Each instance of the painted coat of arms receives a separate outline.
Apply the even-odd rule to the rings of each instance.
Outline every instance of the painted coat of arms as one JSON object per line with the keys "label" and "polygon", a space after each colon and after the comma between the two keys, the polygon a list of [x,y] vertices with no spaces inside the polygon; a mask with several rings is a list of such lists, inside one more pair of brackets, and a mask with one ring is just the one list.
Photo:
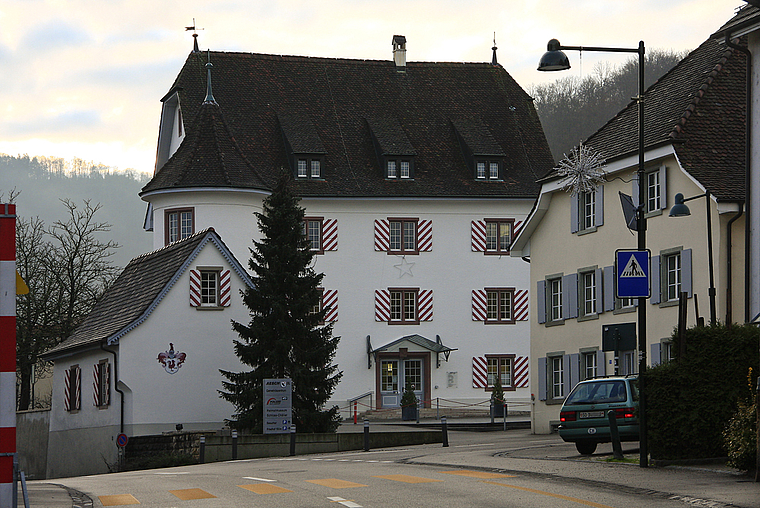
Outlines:
{"label": "painted coat of arms", "polygon": [[162,364],[165,370],[170,374],[174,374],[179,370],[186,358],[186,353],[182,352],[175,352],[173,343],[169,343],[170,348],[167,351],[159,353],[157,358],[158,362]]}

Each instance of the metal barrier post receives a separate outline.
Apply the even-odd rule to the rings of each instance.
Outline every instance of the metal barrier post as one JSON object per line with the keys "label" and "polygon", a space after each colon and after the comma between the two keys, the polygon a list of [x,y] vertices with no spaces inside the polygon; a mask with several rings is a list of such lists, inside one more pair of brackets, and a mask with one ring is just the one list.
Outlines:
{"label": "metal barrier post", "polygon": [[449,447],[448,439],[447,426],[447,420],[445,416],[444,415],[441,419],[442,425],[442,437],[443,447]]}
{"label": "metal barrier post", "polygon": [[508,402],[504,401],[503,406],[503,430],[506,431],[507,429],[507,403]]}
{"label": "metal barrier post", "polygon": [[357,408],[357,401],[354,401],[354,424],[357,424],[358,415]]}
{"label": "metal barrier post", "polygon": [[205,445],[206,445],[205,441],[205,436],[201,436],[200,439],[199,459],[199,463],[204,464],[205,462]]}
{"label": "metal barrier post", "polygon": [[295,456],[296,454],[296,426],[294,422],[291,427],[290,442],[290,456]]}
{"label": "metal barrier post", "polygon": [[440,399],[438,396],[436,399],[436,419],[439,419],[440,417]]}
{"label": "metal barrier post", "polygon": [[235,460],[238,458],[238,435],[237,430],[233,430],[232,433],[232,459]]}
{"label": "metal barrier post", "polygon": [[365,452],[370,450],[369,437],[369,420],[365,418],[364,421],[364,450]]}
{"label": "metal barrier post", "polygon": [[24,506],[25,508],[29,508],[30,507],[27,487],[26,482],[25,474],[22,470],[20,473],[22,489],[22,493],[24,502]]}
{"label": "metal barrier post", "polygon": [[615,459],[622,459],[624,458],[622,450],[616,418],[615,412],[612,410],[608,410],[607,415],[610,426],[610,431],[613,449],[613,454]]}

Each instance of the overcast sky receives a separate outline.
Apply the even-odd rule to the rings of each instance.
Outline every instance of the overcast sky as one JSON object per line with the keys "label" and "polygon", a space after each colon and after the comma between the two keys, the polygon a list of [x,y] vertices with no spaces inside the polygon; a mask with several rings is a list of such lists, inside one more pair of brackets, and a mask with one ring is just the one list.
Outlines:
{"label": "overcast sky", "polygon": [[192,35],[184,28],[197,22],[200,49],[363,59],[391,59],[391,41],[394,34],[406,35],[408,61],[490,61],[495,31],[498,60],[523,88],[560,77],[591,74],[599,57],[619,65],[627,55],[584,53],[581,61],[577,52],[568,54],[574,69],[561,73],[539,73],[535,68],[551,37],[567,45],[634,47],[643,39],[647,49],[693,50],[731,17],[742,0],[317,0],[4,0],[0,5],[0,153],[74,157],[124,169],[153,172],[161,98],[168,90],[192,47]]}

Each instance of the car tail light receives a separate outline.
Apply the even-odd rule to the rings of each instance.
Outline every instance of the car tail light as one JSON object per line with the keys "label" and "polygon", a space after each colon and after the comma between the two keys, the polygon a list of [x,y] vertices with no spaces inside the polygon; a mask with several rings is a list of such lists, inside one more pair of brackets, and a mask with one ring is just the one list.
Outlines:
{"label": "car tail light", "polygon": [[619,408],[615,409],[615,412],[616,418],[635,418],[634,409],[635,408],[629,407],[625,408]]}
{"label": "car tail light", "polygon": [[576,421],[576,412],[572,411],[564,411],[560,413],[560,421],[563,422]]}

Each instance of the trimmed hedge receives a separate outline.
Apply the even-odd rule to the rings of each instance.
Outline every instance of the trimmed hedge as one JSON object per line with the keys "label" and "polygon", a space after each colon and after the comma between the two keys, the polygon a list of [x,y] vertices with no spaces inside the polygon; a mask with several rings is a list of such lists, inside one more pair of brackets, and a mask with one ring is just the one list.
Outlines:
{"label": "trimmed hedge", "polygon": [[[704,327],[694,327],[685,332],[685,354],[673,361],[648,369],[644,379],[646,392],[649,448],[652,460],[669,460],[726,457],[727,451],[724,444],[723,431],[736,412],[740,401],[747,399],[747,374],[750,367],[754,367],[752,383],[756,382],[759,359],[760,328],[750,325],[735,325],[730,329],[723,325]],[[681,350],[678,338],[674,332],[673,341],[676,354]]]}

